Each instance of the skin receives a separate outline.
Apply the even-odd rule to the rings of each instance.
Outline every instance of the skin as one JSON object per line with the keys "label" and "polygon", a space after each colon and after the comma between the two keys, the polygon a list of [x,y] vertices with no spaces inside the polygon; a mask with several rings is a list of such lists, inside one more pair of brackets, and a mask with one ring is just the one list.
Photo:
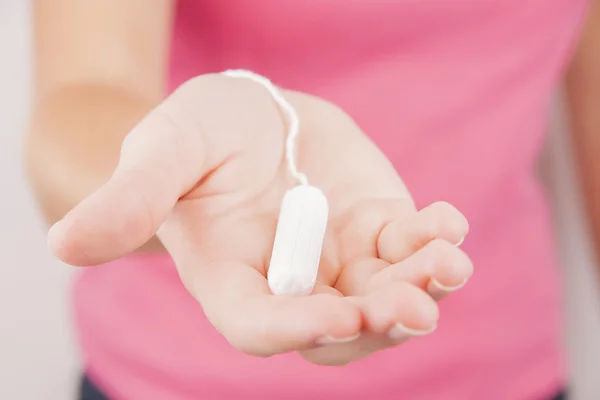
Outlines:
{"label": "skin", "polygon": [[584,201],[587,211],[588,226],[595,244],[596,259],[600,261],[600,161],[598,156],[600,152],[600,117],[598,100],[600,96],[600,1],[592,1],[586,25],[582,32],[581,40],[566,78],[566,96],[570,117],[572,132],[571,138]]}
{"label": "skin", "polygon": [[453,206],[439,202],[417,212],[403,183],[386,158],[346,114],[336,106],[303,93],[284,92],[300,115],[302,131],[298,143],[299,166],[314,185],[323,189],[329,199],[331,216],[318,281],[313,295],[304,297],[271,296],[265,278],[281,196],[294,183],[286,173],[283,146],[286,132],[282,115],[263,88],[253,83],[214,75],[195,77],[163,101],[164,76],[173,4],[166,0],[147,2],[142,0],[91,2],[59,0],[35,3],[36,49],[36,102],[27,139],[27,168],[45,220],[55,224],[49,234],[49,246],[57,257],[72,265],[96,265],[135,251],[170,251],[186,289],[197,299],[211,323],[236,349],[259,357],[298,350],[309,362],[338,366],[435,330],[439,316],[437,302],[464,284],[474,271],[468,256],[455,246],[468,232],[468,222]]}
{"label": "skin", "polygon": [[[239,350],[259,357],[298,350],[311,362],[330,365],[343,364],[381,349],[401,343],[411,335],[421,335],[435,329],[439,312],[433,296],[443,297],[430,278],[449,288],[461,285],[473,272],[468,256],[454,246],[467,232],[468,224],[462,215],[448,204],[438,203],[417,214],[405,187],[389,162],[341,109],[306,94],[286,92],[304,124],[299,143],[299,165],[326,194],[331,204],[330,230],[326,238],[318,285],[311,297],[271,296],[265,277],[275,231],[280,199],[291,184],[283,155],[286,125],[266,90],[252,82],[209,74],[189,81],[147,115],[124,139],[117,168],[107,183],[86,198],[53,227],[49,235],[50,248],[61,259],[73,265],[92,265],[112,260],[137,249],[158,231],[158,237],[172,256],[187,290],[198,300],[210,322]],[[366,169],[354,161],[357,156],[370,166]],[[397,329],[403,329],[406,334],[398,337]]]}

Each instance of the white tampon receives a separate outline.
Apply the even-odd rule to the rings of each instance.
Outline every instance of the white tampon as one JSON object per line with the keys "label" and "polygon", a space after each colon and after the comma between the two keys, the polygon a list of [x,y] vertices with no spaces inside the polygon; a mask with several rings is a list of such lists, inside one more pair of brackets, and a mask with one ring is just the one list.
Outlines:
{"label": "white tampon", "polygon": [[306,185],[301,185],[291,189],[284,195],[279,216],[271,259],[268,272],[268,283],[273,294],[300,295],[310,294],[316,281],[328,216],[328,206],[326,197],[317,187]]}
{"label": "white tampon", "polygon": [[311,293],[316,281],[328,216],[328,201],[321,190],[308,184],[308,178],[297,170],[295,158],[295,140],[299,132],[299,118],[294,108],[287,101],[278,89],[266,78],[249,71],[241,70],[230,70],[222,73],[230,77],[246,78],[260,84],[268,90],[274,100],[286,114],[288,120],[289,130],[286,142],[286,160],[291,175],[298,181],[299,185],[287,191],[284,196],[281,206],[269,268],[267,276],[269,287],[274,295],[306,295]]}

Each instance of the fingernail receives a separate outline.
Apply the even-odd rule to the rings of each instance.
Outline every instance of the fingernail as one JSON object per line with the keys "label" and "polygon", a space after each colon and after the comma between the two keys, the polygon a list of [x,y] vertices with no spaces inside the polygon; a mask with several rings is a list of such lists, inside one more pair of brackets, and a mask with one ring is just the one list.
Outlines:
{"label": "fingernail", "polygon": [[51,236],[53,231],[56,230],[57,225],[61,224],[59,220],[58,222],[56,222],[49,228],[48,232],[48,236]]}
{"label": "fingernail", "polygon": [[424,336],[431,333],[436,330],[437,326],[435,324],[432,328],[424,330],[420,330],[412,329],[407,327],[402,324],[397,324],[389,330],[388,334],[389,338],[395,341],[400,341],[408,339],[412,337]]}
{"label": "fingernail", "polygon": [[430,279],[430,284],[433,288],[432,289],[448,293],[453,292],[460,289],[465,286],[468,281],[468,279],[464,279],[459,285],[453,286],[447,286],[442,284],[434,278]]}
{"label": "fingernail", "polygon": [[316,340],[317,345],[337,344],[348,343],[353,341],[359,338],[360,336],[360,332],[353,335],[345,337],[337,338],[327,335]]}
{"label": "fingernail", "polygon": [[51,249],[56,240],[56,235],[58,231],[59,233],[61,222],[60,220],[52,225],[48,231],[46,238],[47,242],[47,244]]}
{"label": "fingernail", "polygon": [[464,235],[459,241],[459,242],[454,245],[457,247],[458,247],[462,245],[465,239]]}

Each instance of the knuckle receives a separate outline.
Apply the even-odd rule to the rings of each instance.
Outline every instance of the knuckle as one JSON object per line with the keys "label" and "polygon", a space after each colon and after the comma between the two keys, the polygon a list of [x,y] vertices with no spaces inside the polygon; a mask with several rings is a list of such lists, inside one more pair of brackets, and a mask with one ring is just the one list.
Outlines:
{"label": "knuckle", "polygon": [[120,178],[123,183],[122,188],[128,192],[129,198],[133,200],[132,203],[136,204],[141,217],[136,219],[137,226],[134,228],[138,232],[143,232],[144,236],[152,236],[160,224],[160,216],[155,210],[156,201],[151,197],[148,185],[152,178],[147,171],[142,169],[131,168],[121,171]]}
{"label": "knuckle", "polygon": [[446,202],[436,202],[431,205],[429,211],[433,217],[437,222],[438,229],[443,232],[453,232],[459,230],[464,230],[468,229],[468,222],[461,212],[454,206]]}
{"label": "knuckle", "polygon": [[454,262],[459,256],[460,250],[445,240],[439,239],[433,239],[426,248],[427,251],[432,264],[436,264]]}
{"label": "knuckle", "polygon": [[395,295],[397,300],[393,302],[392,314],[389,319],[398,320],[397,315],[406,315],[406,311],[407,307],[411,307],[414,311],[427,319],[436,320],[439,316],[439,309],[436,302],[424,291],[418,287],[406,282],[401,282],[396,285]]}
{"label": "knuckle", "polygon": [[354,221],[358,225],[356,226],[373,228],[382,225],[385,221],[387,216],[384,207],[377,207],[377,205],[370,202],[362,202],[354,207],[352,209],[350,213],[350,219]]}
{"label": "knuckle", "polygon": [[470,276],[473,273],[474,267],[473,263],[470,257],[463,251],[459,249],[457,249],[457,254],[456,263],[467,270]]}
{"label": "knuckle", "polygon": [[437,221],[439,225],[443,225],[460,215],[460,214],[456,208],[450,204],[446,202],[436,202],[431,205],[429,211],[433,218]]}
{"label": "knuckle", "polygon": [[439,238],[439,224],[437,218],[416,218],[416,223],[414,235],[414,239],[419,243],[423,243],[423,244],[436,239]]}
{"label": "knuckle", "polygon": [[436,239],[430,243],[428,250],[432,266],[436,269],[442,268],[444,269],[455,270],[459,269],[461,270],[466,269],[470,272],[472,271],[473,267],[471,260],[465,252],[445,240]]}
{"label": "knuckle", "polygon": [[[402,236],[403,224],[397,221],[393,221],[385,225],[381,230],[377,242],[379,255],[390,262],[396,262],[400,261],[399,254],[404,253],[403,247],[399,247],[399,240]],[[412,248],[413,243],[406,243]]]}
{"label": "knuckle", "polygon": [[441,216],[455,215],[458,211],[453,205],[447,202],[443,201],[438,201],[438,202],[431,203],[430,208]]}

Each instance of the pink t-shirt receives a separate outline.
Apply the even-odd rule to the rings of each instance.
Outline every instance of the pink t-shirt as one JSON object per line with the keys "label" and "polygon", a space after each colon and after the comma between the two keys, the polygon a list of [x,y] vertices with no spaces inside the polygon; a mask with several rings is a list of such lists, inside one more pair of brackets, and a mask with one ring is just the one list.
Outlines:
{"label": "pink t-shirt", "polygon": [[475,262],[475,275],[466,287],[441,303],[441,320],[436,333],[343,367],[314,367],[293,353],[263,360],[235,352],[206,320],[199,305],[186,293],[168,255],[135,255],[83,272],[75,287],[76,320],[87,374],[115,400],[279,399],[543,400],[566,385],[561,332],[559,280],[548,205],[535,174],[535,163],[545,135],[548,103],[565,67],[585,14],[586,0],[252,0],[183,0],[178,3],[172,52],[171,89],[195,75],[232,68],[247,68],[270,77],[282,86],[320,96],[341,105],[376,142],[397,167],[420,207],[438,200],[450,201],[465,213],[472,229],[463,246]]}

